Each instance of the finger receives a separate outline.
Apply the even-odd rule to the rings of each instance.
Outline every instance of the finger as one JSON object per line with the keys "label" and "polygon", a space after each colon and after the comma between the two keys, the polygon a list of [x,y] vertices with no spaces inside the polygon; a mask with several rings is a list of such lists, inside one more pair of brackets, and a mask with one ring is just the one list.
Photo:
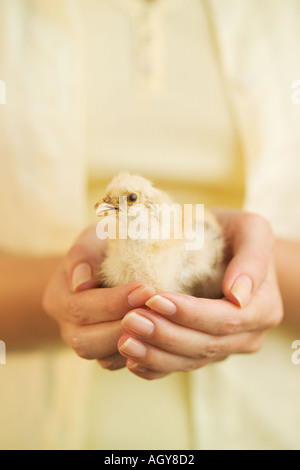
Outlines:
{"label": "finger", "polygon": [[159,349],[151,345],[145,344],[125,333],[119,340],[118,345],[119,352],[125,357],[134,361],[144,368],[149,369],[155,372],[166,374],[176,371],[190,371],[203,366],[211,362],[211,359],[195,359],[179,356]]}
{"label": "finger", "polygon": [[262,330],[270,327],[269,322],[269,309],[264,307],[262,314],[262,305],[268,305],[268,299],[265,292],[261,292],[260,295],[256,295],[252,302],[248,306],[242,310],[237,306],[225,299],[211,299],[197,298],[183,294],[171,293],[164,292],[153,297],[146,302],[147,306],[165,316],[172,321],[188,328],[194,329],[215,336],[226,336],[249,331]]}
{"label": "finger", "polygon": [[126,366],[130,372],[139,377],[148,380],[152,380],[161,378],[167,375],[167,373],[162,372],[158,372],[148,369],[147,368],[142,366],[133,360],[131,359],[127,359],[126,364]]}
{"label": "finger", "polygon": [[71,321],[84,325],[85,324],[95,324],[101,322],[112,321],[122,319],[131,307],[128,300],[128,296],[132,293],[132,291],[141,287],[141,283],[133,283],[122,286],[109,288],[101,288],[89,290],[74,294],[68,297],[67,302],[65,319]]}
{"label": "finger", "polygon": [[[131,359],[127,359],[127,361],[126,365],[129,371],[133,373],[135,375],[139,377],[147,380],[151,380],[158,379],[164,377],[170,373],[171,372],[158,372],[147,368],[142,366],[133,360]],[[225,360],[228,357],[218,358],[218,362]]]}
{"label": "finger", "polygon": [[117,353],[118,353],[117,343],[122,333],[122,327],[120,321],[104,323],[100,325],[90,325],[81,327],[73,324],[68,324],[64,323],[61,327],[61,332],[62,338],[76,353],[79,357],[90,360],[95,359],[101,360]]}
{"label": "finger", "polygon": [[113,288],[102,288],[92,289],[73,294],[70,292],[68,279],[64,270],[60,269],[50,282],[43,302],[45,311],[52,317],[59,321],[65,321],[81,325],[95,324],[97,323],[122,319],[125,314],[132,308],[132,297],[139,300],[141,306],[155,291],[151,287],[137,282]]}
{"label": "finger", "polygon": [[102,368],[108,370],[113,371],[121,369],[125,367],[126,365],[126,358],[125,358],[118,352],[116,353],[111,355],[103,358],[104,359],[98,360],[98,362]]}
{"label": "finger", "polygon": [[100,276],[100,267],[105,255],[106,241],[98,239],[96,232],[96,227],[89,227],[80,237],[75,244],[70,250],[64,260],[64,266],[71,291],[77,292],[99,286],[101,281]]}
{"label": "finger", "polygon": [[145,309],[137,309],[133,312],[129,312],[124,318],[121,323],[127,333],[141,341],[173,354],[188,357],[195,359],[210,358],[214,358],[235,353],[250,353],[258,351],[263,344],[264,332],[247,332],[234,335],[224,336],[214,336],[176,324],[156,313]]}
{"label": "finger", "polygon": [[223,292],[227,299],[242,307],[246,306],[253,295],[265,280],[272,254],[274,241],[274,237],[270,226],[266,220],[256,215],[248,214],[239,215],[233,216],[230,236],[231,242],[232,258],[226,270],[223,281]]}

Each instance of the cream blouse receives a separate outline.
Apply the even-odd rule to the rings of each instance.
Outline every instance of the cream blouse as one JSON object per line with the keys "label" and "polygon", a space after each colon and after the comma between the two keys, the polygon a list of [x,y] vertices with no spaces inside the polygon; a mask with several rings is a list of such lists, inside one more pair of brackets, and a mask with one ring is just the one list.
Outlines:
{"label": "cream blouse", "polygon": [[90,160],[90,190],[97,190],[93,200],[98,200],[104,185],[117,171],[122,170],[145,175],[170,192],[181,202],[202,202],[208,204],[238,205],[242,203],[244,180],[242,154],[230,107],[227,102],[224,83],[220,74],[216,45],[205,5],[197,0],[189,0],[188,4],[182,0],[156,0],[151,2],[140,0],[109,0],[104,2],[93,1],[86,13],[86,21],[88,52],[86,62],[89,76],[88,99],[88,153]]}

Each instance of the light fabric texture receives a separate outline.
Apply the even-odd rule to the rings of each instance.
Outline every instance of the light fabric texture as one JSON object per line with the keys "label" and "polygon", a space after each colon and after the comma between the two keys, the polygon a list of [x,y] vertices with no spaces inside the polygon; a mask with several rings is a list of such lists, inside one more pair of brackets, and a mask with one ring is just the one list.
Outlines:
{"label": "light fabric texture", "polygon": [[[42,254],[63,253],[92,218],[89,209],[112,175],[120,169],[129,169],[152,179],[183,202],[204,202],[239,206],[245,192],[245,207],[266,216],[272,224],[277,235],[293,238],[300,237],[299,183],[300,167],[300,107],[291,102],[291,85],[300,73],[295,45],[300,43],[299,23],[300,11],[298,1],[262,0],[173,0],[158,0],[146,6],[139,0],[59,0],[0,0],[0,77],[7,85],[7,105],[0,105],[0,216],[1,222],[0,247],[3,252]],[[178,374],[150,383],[136,379],[125,370],[113,373],[101,370],[98,365],[80,360],[71,350],[50,348],[21,354],[8,352],[6,366],[1,366],[0,410],[1,414],[0,448],[109,448],[174,448],[300,448],[298,434],[300,415],[296,393],[299,386],[299,370],[291,362],[291,343],[296,333],[277,331],[269,334],[266,345],[260,353],[252,356],[239,356],[190,374]]]}

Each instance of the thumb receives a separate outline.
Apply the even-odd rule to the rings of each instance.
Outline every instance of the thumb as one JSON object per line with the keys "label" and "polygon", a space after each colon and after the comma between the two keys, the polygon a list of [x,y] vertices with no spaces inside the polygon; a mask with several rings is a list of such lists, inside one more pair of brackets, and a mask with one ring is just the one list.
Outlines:
{"label": "thumb", "polygon": [[223,292],[226,298],[240,307],[245,307],[250,301],[252,296],[265,280],[267,276],[268,270],[272,255],[274,240],[273,234],[269,224],[266,220],[259,216],[249,214],[245,214],[237,222],[235,231],[232,233],[230,242],[233,256],[226,270],[223,281]]}
{"label": "thumb", "polygon": [[93,226],[87,229],[79,238],[70,250],[65,258],[64,263],[65,272],[67,276],[70,288],[73,293],[93,288],[98,287],[100,283],[100,266],[105,254],[106,242],[98,238],[96,234],[96,227]]}

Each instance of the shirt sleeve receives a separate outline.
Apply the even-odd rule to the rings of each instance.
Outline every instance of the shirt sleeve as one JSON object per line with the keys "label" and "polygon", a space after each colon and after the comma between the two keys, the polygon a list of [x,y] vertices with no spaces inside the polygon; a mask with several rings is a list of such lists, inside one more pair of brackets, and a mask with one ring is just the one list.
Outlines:
{"label": "shirt sleeve", "polygon": [[220,54],[221,68],[224,78],[224,85],[235,121],[246,163],[246,186],[245,209],[261,214],[269,220],[277,237],[300,238],[300,112],[299,95],[297,82],[300,78],[299,58],[300,36],[299,20],[300,16],[300,3],[296,0],[289,0],[285,3],[278,0],[256,0],[243,2],[243,7],[237,9],[235,0],[221,2],[210,0],[217,45]]}

